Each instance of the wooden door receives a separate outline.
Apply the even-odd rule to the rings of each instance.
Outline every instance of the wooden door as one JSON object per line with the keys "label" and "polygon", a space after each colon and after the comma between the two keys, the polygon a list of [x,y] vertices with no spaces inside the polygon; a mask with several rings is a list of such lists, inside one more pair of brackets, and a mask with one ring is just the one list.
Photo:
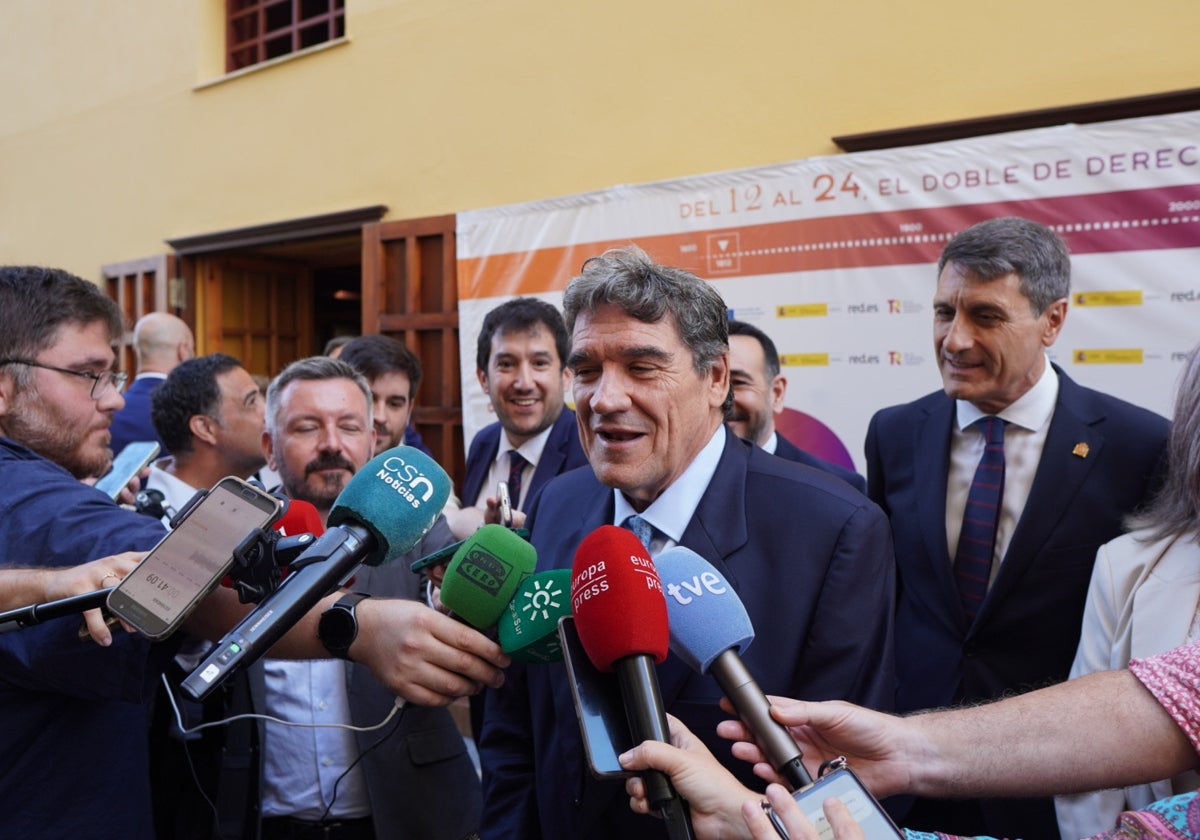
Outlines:
{"label": "wooden door", "polygon": [[101,268],[106,294],[117,302],[125,318],[127,329],[121,340],[117,356],[118,369],[132,373],[136,371],[136,356],[132,341],[132,328],[140,317],[150,312],[170,312],[184,319],[195,332],[195,322],[185,314],[186,304],[182,294],[182,281],[176,278],[176,260],[174,255],[163,254],[105,265]]}
{"label": "wooden door", "polygon": [[291,361],[314,354],[312,322],[312,285],[310,272],[306,267],[292,262],[254,258],[210,256],[196,259],[197,299],[197,353],[224,352],[237,358],[250,373],[272,377]]}
{"label": "wooden door", "polygon": [[465,467],[458,337],[458,299],[456,265],[455,215],[369,224],[363,227],[362,329],[365,334],[388,334],[404,342],[421,360],[424,378],[417,394],[413,422],[438,461],[460,487]]}

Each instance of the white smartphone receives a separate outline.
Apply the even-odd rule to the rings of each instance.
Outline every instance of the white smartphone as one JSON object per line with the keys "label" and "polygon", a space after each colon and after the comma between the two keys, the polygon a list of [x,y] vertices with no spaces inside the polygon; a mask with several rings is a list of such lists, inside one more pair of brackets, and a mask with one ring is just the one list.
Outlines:
{"label": "white smartphone", "polygon": [[508,528],[512,528],[513,517],[511,501],[508,487],[506,482],[502,481],[497,483],[497,493],[499,512],[500,524]]}
{"label": "white smartphone", "polygon": [[109,471],[97,481],[94,486],[115,500],[132,479],[153,461],[161,449],[156,441],[134,441],[125,446],[116,456]]}
{"label": "white smartphone", "polygon": [[[827,798],[834,797],[842,801],[860,827],[865,840],[902,840],[904,835],[852,771],[844,765],[844,760],[839,760],[840,766],[809,785],[793,793],[793,797],[817,832],[820,840],[833,840],[833,831],[823,811],[823,803]],[[768,809],[768,815],[781,838],[788,840],[789,836],[776,813]]]}
{"label": "white smartphone", "polygon": [[281,500],[237,478],[227,477],[214,486],[199,503],[190,507],[184,516],[150,552],[109,594],[107,604],[109,611],[149,638],[160,639],[170,635],[185,619],[194,605],[215,588],[232,564],[234,552],[242,543],[278,518],[282,509]]}

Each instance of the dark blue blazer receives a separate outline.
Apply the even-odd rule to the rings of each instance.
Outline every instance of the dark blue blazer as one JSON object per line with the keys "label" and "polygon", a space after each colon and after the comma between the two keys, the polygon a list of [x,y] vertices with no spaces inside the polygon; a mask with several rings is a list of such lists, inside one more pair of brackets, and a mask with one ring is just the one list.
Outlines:
{"label": "dark blue blazer", "polygon": [[[839,698],[887,709],[894,689],[892,638],[893,562],[887,518],[865,496],[829,474],[787,462],[730,434],[713,477],[681,541],[713,564],[739,593],[758,634],[742,657],[766,693],[817,700]],[[489,693],[480,746],[484,775],[484,838],[661,838],[662,822],[630,812],[621,781],[594,779],[586,768],[579,728],[562,663],[511,667],[504,688]],[[613,490],[600,484],[589,466],[552,480],[529,513],[540,569],[571,567],[577,545],[591,531],[613,520]],[[665,708],[702,736],[722,762],[757,789],[748,764],[731,758],[729,744],[714,736],[715,723],[729,717],[716,706],[722,692],[713,678],[694,673],[673,654],[657,670]]]}
{"label": "dark blue blazer", "polygon": [[[871,418],[866,441],[869,495],[891,518],[897,567],[896,654],[898,685],[896,709],[903,712],[1018,693],[1066,679],[1079,641],[1081,620],[1095,556],[1100,545],[1122,533],[1122,517],[1139,505],[1160,482],[1169,422],[1152,412],[1076,384],[1057,367],[1059,394],[1031,491],[996,578],[973,623],[968,625],[956,588],[945,528],[945,505],[955,401],[939,391],[908,404],[886,408]],[[1057,836],[1052,805],[1048,800],[980,800],[986,826],[939,825],[951,833],[1002,836]]]}
{"label": "dark blue blazer", "polygon": [[160,457],[167,454],[166,449],[151,420],[151,396],[164,380],[156,377],[147,377],[133,380],[123,394],[125,405],[120,411],[114,413],[111,428],[111,448],[114,454],[118,454],[128,443],[135,441],[157,441],[161,446]]}
{"label": "dark blue blazer", "polygon": [[858,473],[841,466],[817,457],[798,447],[777,432],[776,437],[776,449],[774,454],[779,457],[828,472],[842,479],[861,492],[865,493],[867,489],[866,479]]}
{"label": "dark blue blazer", "polygon": [[[551,428],[546,445],[528,486],[522,490],[521,509],[528,510],[536,492],[551,479],[562,473],[588,464],[580,443],[575,412],[565,407]],[[494,422],[480,430],[471,441],[466,463],[466,475],[463,483],[461,497],[464,506],[473,506],[491,466],[497,455],[502,430],[500,422]]]}

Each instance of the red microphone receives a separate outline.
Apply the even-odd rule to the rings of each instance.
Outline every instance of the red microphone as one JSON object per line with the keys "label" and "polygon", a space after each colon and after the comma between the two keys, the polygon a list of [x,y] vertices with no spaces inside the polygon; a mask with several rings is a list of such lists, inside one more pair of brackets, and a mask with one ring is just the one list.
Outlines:
{"label": "red microphone", "polygon": [[282,536],[293,536],[308,533],[316,537],[323,535],[325,530],[324,524],[319,513],[314,505],[306,501],[297,499],[292,499],[287,501],[287,506],[284,513],[272,526]]}
{"label": "red microphone", "polygon": [[[576,551],[572,569],[571,600],[577,633],[591,663],[600,671],[616,673],[633,740],[637,743],[647,740],[671,741],[654,664],[664,662],[670,646],[666,603],[661,581],[646,548],[630,531],[606,524],[585,537]],[[667,777],[659,771],[644,771],[642,775],[650,805],[662,813],[670,837],[691,837],[685,809]]]}

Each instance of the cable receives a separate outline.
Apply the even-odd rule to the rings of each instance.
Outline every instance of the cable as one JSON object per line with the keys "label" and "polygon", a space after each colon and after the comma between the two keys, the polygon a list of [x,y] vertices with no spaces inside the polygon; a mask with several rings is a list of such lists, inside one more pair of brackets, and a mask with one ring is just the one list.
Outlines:
{"label": "cable", "polygon": [[200,724],[190,729],[184,727],[180,710],[165,674],[161,678],[178,725],[182,734],[192,734],[208,728],[224,725],[243,719],[257,719],[269,721],[283,725],[310,728],[338,728],[358,732],[370,732],[378,730],[385,726],[400,712],[406,707],[406,701],[397,697],[394,706],[380,723],[366,727],[360,727],[348,724],[328,723],[306,723],[284,720],[273,716],[256,713],[247,713]]}
{"label": "cable", "polygon": [[318,822],[323,822],[328,816],[333,805],[336,801],[339,783],[358,765],[365,755],[379,746],[398,731],[401,723],[404,706],[398,704],[389,715],[388,720],[395,713],[395,709],[400,709],[401,715],[397,717],[394,725],[391,730],[383,735],[359,753],[358,757],[341,773],[335,781],[331,798]]}

